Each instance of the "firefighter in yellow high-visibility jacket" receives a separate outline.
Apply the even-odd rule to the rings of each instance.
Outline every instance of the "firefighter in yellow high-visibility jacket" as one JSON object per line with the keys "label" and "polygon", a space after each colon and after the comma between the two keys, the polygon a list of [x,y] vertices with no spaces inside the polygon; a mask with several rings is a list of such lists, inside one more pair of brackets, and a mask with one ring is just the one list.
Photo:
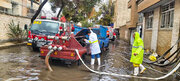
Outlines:
{"label": "firefighter in yellow high-visibility jacket", "polygon": [[143,41],[140,37],[138,32],[135,32],[133,36],[134,38],[134,42],[132,48],[132,52],[130,62],[132,62],[134,67],[134,75],[138,75],[139,73],[139,66],[141,70],[140,74],[141,73],[142,73],[147,69],[142,65],[143,59],[144,49],[144,45]]}

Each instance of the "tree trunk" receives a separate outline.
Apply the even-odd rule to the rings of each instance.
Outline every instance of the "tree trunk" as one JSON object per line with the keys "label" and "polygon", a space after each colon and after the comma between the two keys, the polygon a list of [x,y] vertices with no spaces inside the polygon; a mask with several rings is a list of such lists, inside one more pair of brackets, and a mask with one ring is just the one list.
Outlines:
{"label": "tree trunk", "polygon": [[58,13],[57,18],[59,18],[61,12],[64,7],[64,6],[63,2],[62,5]]}
{"label": "tree trunk", "polygon": [[48,0],[44,0],[40,6],[39,7],[34,16],[32,17],[31,22],[32,24],[33,22],[37,17],[45,4],[46,4]]}

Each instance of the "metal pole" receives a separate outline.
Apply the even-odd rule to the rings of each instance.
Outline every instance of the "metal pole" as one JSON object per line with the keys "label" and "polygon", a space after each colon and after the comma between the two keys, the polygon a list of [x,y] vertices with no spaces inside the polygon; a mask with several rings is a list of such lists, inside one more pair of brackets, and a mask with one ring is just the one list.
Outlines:
{"label": "metal pole", "polygon": [[[44,0],[40,0],[39,6],[40,5],[41,5],[43,1]],[[40,18],[43,14],[43,9],[41,13],[40,11]]]}

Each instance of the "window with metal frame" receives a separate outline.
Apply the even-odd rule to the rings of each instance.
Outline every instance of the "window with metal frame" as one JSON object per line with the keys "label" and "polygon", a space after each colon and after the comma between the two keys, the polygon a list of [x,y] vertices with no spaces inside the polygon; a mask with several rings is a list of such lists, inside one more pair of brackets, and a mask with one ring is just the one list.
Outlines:
{"label": "window with metal frame", "polygon": [[0,12],[7,13],[8,13],[8,9],[0,6]]}
{"label": "window with metal frame", "polygon": [[147,15],[146,20],[146,28],[148,29],[152,28],[153,22],[153,17],[154,11],[149,11],[151,12],[147,12],[146,15]]}
{"label": "window with metal frame", "polygon": [[138,16],[138,23],[143,23],[143,15],[144,17],[143,13],[139,13]]}
{"label": "window with metal frame", "polygon": [[172,28],[173,27],[174,17],[174,8],[175,2],[173,1],[169,3],[162,6],[161,9],[161,28]]}

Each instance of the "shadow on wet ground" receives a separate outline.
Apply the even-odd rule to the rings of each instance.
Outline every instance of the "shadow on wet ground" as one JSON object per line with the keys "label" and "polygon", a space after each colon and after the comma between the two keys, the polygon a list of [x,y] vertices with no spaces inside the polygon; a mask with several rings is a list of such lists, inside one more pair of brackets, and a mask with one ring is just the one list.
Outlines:
{"label": "shadow on wet ground", "polygon": [[[34,52],[30,50],[33,50],[26,46],[21,46],[17,47],[13,47],[8,49],[5,49],[1,50],[0,55],[0,81],[5,80],[11,78],[21,78],[21,80],[27,81],[31,80],[38,81],[146,81],[142,79],[128,78],[120,77],[96,74],[89,71],[85,68],[83,64],[79,65],[78,67],[76,63],[74,63],[70,66],[67,65],[62,62],[58,61],[54,61],[50,62],[51,65],[54,71],[53,72],[49,72],[46,67],[44,63],[44,59],[39,58],[39,52]],[[131,48],[128,43],[125,42],[121,40],[118,40],[114,42],[111,42],[109,46],[109,50],[102,53],[101,56],[102,64],[103,66],[99,69],[97,70],[105,72],[122,74],[126,74],[128,75],[133,73],[133,68],[132,64],[127,60],[130,59],[131,52],[130,51]],[[149,69],[147,69],[145,73],[142,75],[138,75],[140,76],[155,77],[158,77],[164,75],[160,73]],[[162,80],[158,80],[161,81],[180,81],[174,77],[176,76],[171,76],[166,79]],[[163,68],[152,66],[152,67],[157,69],[158,70],[163,70],[166,74],[168,70],[166,70],[167,68]],[[86,56],[86,64],[89,65],[90,63],[90,56]],[[146,64],[145,64],[143,65],[150,66]],[[151,80],[145,80],[148,81],[153,81]],[[94,68],[97,69],[97,66]],[[168,68],[172,68],[173,67],[168,67]],[[97,65],[97,61],[96,64]]]}

